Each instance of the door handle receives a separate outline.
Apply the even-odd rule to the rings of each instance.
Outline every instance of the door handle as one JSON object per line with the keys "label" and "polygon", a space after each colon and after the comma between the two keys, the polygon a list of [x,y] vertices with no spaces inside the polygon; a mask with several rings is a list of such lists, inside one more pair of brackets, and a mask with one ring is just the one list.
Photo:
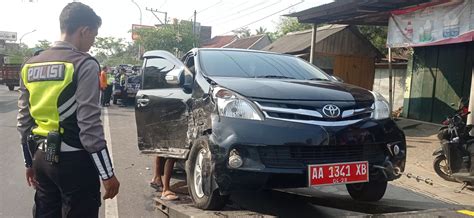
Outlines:
{"label": "door handle", "polygon": [[142,97],[137,99],[137,103],[139,107],[144,107],[148,105],[149,103],[149,98],[146,96],[142,96]]}

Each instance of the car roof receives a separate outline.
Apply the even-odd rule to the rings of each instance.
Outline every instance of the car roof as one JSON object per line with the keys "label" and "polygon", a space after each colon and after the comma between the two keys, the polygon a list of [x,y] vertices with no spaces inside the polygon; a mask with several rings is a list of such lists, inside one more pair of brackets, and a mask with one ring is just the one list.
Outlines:
{"label": "car roof", "polygon": [[[291,55],[278,53],[265,51],[257,50],[246,49],[230,48],[194,48],[189,51],[195,53],[196,53],[200,51],[235,51],[244,52],[255,53],[274,54],[278,55],[293,56]],[[144,53],[143,56],[144,58],[149,57],[158,56],[158,54],[160,50],[152,50]]]}

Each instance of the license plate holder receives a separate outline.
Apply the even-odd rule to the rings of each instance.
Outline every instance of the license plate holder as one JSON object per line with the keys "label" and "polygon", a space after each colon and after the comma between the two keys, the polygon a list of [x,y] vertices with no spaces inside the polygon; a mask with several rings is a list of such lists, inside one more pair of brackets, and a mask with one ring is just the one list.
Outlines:
{"label": "license plate holder", "polygon": [[308,187],[317,186],[332,185],[341,184],[360,183],[369,181],[369,166],[368,161],[357,161],[355,162],[350,162],[336,163],[324,164],[308,165]]}

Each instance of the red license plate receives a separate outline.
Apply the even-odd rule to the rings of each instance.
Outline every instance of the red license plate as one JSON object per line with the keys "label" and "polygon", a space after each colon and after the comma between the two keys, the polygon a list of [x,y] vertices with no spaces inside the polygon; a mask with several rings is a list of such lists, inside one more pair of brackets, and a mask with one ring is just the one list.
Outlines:
{"label": "red license plate", "polygon": [[361,161],[359,162],[335,163],[331,164],[309,165],[308,170],[309,186],[333,185],[334,184],[344,184],[365,182],[369,182],[369,174],[368,161]]}

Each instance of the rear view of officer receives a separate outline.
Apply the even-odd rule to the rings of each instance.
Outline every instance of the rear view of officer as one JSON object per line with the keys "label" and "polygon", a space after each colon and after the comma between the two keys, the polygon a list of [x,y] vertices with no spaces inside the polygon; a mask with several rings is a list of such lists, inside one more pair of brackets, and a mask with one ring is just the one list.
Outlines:
{"label": "rear view of officer", "polygon": [[36,189],[33,217],[98,217],[99,208],[101,204],[99,176],[105,188],[104,200],[114,198],[119,192],[119,183],[115,175],[104,137],[103,128],[100,118],[101,110],[99,106],[99,65],[96,60],[87,54],[95,39],[102,21],[89,6],[76,2],[68,4],[61,12],[60,17],[61,41],[55,42],[52,48],[44,51],[28,60],[24,65],[21,72],[18,124],[25,161],[27,183]]}

